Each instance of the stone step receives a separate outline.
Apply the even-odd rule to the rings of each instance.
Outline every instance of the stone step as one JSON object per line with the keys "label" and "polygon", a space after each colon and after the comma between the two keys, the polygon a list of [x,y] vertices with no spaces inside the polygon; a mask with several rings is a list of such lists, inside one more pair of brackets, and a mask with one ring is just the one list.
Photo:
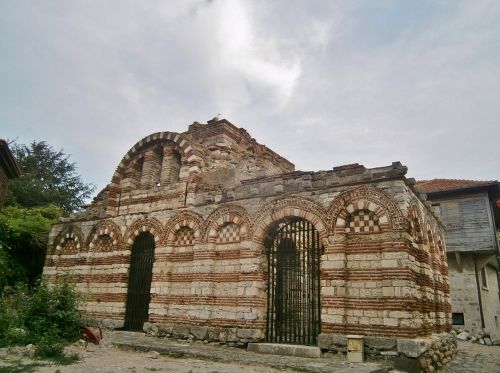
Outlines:
{"label": "stone step", "polygon": [[317,358],[321,358],[321,350],[317,347],[313,346],[295,345],[286,344],[266,343],[248,343],[247,351],[254,352],[265,354],[269,354],[289,356],[300,357]]}

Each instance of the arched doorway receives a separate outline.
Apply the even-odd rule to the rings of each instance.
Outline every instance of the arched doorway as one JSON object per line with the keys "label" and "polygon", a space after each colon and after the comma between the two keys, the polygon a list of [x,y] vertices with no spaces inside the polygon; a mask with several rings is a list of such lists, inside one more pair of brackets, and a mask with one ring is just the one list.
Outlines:
{"label": "arched doorway", "polygon": [[266,338],[268,342],[280,343],[314,345],[317,343],[317,337],[320,332],[320,267],[321,245],[319,233],[309,221],[301,218],[286,218],[272,225],[268,231],[265,242],[268,262],[268,302],[266,328]]}
{"label": "arched doorway", "polygon": [[128,287],[126,309],[125,316],[124,329],[132,331],[142,331],[144,322],[148,319],[148,314],[150,298],[150,291],[152,276],[152,270],[154,258],[155,243],[154,236],[148,232],[143,232],[136,237],[132,247]]}

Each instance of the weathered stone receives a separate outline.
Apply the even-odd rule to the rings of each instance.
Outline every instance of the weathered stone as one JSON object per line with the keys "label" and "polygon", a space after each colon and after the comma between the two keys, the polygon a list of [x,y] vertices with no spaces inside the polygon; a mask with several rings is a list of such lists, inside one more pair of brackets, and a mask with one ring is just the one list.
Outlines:
{"label": "weathered stone", "polygon": [[227,335],[226,340],[229,342],[237,342],[239,338],[238,339],[237,330],[236,328],[229,328],[231,329],[227,329]]}
{"label": "weathered stone", "polygon": [[375,349],[380,350],[390,350],[395,348],[396,346],[396,339],[394,338],[381,337],[371,336],[366,336],[364,339],[364,343],[366,347]]}
{"label": "weathered stone", "polygon": [[173,327],[172,325],[158,324],[158,336],[166,336],[172,334]]}
{"label": "weathered stone", "polygon": [[317,358],[321,357],[321,352],[320,348],[311,346],[289,345],[282,344],[262,343],[249,343],[247,347],[248,351],[261,353],[266,354],[282,355],[289,356],[302,357]]}
{"label": "weathered stone", "polygon": [[208,333],[208,327],[204,326],[192,326],[191,325],[190,332],[196,339],[203,340],[207,337]]}
{"label": "weathered stone", "polygon": [[394,357],[399,356],[399,353],[396,351],[381,351],[380,354],[381,356],[390,357]]}
{"label": "weathered stone", "polygon": [[331,350],[337,350],[339,346],[340,347],[344,347],[344,349],[347,345],[347,339],[345,335],[333,334],[321,333],[318,337],[318,346],[320,349]]}
{"label": "weathered stone", "polygon": [[172,332],[173,336],[177,337],[188,338],[190,335],[190,326],[188,325],[174,325],[172,329]]}
{"label": "weathered stone", "polygon": [[394,359],[394,367],[398,370],[409,373],[420,373],[421,368],[418,360],[414,358],[410,358],[405,356],[399,356]]}
{"label": "weathered stone", "polygon": [[149,358],[154,359],[155,359],[159,358],[160,354],[159,352],[155,351],[152,351],[148,352],[146,356]]}
{"label": "weathered stone", "polygon": [[410,358],[415,358],[419,357],[422,353],[426,351],[426,344],[424,340],[420,339],[397,339],[397,351],[401,353]]}
{"label": "weathered stone", "polygon": [[242,339],[254,341],[260,340],[262,337],[262,331],[258,329],[237,329],[236,333],[237,337]]}

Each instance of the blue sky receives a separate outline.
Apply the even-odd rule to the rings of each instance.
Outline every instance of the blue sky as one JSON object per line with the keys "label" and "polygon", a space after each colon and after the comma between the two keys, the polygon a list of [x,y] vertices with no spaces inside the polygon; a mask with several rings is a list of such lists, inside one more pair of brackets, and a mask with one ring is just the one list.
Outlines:
{"label": "blue sky", "polygon": [[337,165],[358,162],[370,167],[386,165],[398,160],[409,167],[408,176],[420,179],[440,178],[499,179],[500,135],[500,1],[461,1],[221,1],[43,1],[4,0],[0,4],[0,136],[26,143],[32,140],[44,140],[71,155],[84,179],[102,188],[107,184],[121,158],[133,144],[148,134],[163,130],[183,132],[192,121],[204,122],[218,113],[294,163],[297,169],[308,170],[330,169]]}

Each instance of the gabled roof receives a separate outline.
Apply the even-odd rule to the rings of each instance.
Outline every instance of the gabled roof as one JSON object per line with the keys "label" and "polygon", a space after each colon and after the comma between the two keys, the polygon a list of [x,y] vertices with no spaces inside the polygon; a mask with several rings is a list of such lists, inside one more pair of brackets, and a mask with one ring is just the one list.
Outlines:
{"label": "gabled roof", "polygon": [[20,169],[11,152],[6,141],[0,138],[0,165],[4,170],[8,178],[11,179],[20,176]]}
{"label": "gabled roof", "polygon": [[425,180],[417,181],[416,185],[422,192],[427,193],[431,193],[460,190],[480,187],[484,187],[498,185],[498,181],[494,180],[490,181],[468,180],[460,179],[435,179],[431,180]]}

